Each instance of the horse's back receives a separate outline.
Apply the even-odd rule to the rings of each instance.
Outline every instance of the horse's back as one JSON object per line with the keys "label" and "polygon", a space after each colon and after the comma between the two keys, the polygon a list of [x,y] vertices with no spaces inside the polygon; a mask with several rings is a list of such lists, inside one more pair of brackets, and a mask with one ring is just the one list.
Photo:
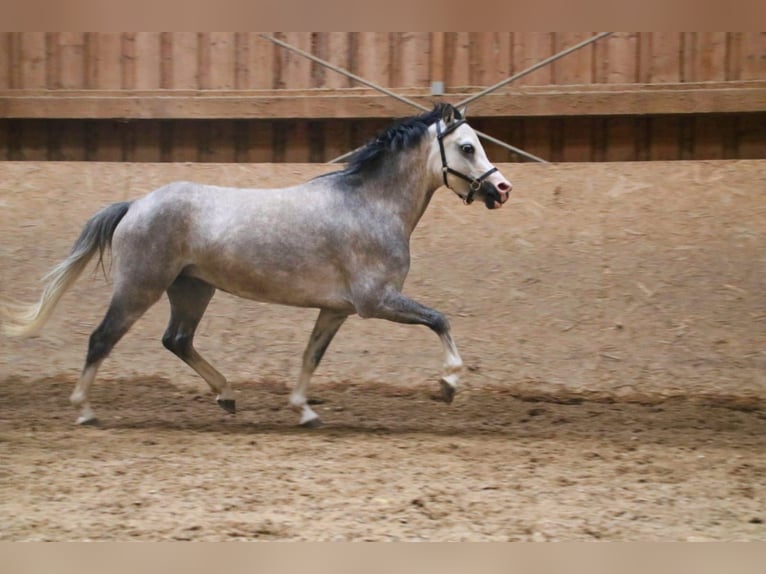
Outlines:
{"label": "horse's back", "polygon": [[180,181],[164,186],[135,201],[114,241],[120,259],[140,259],[143,267],[168,269],[167,273],[184,274],[200,278],[219,288],[247,298],[296,305],[336,307],[347,306],[344,263],[347,258],[339,252],[347,248],[339,239],[348,233],[342,229],[344,218],[335,207],[337,200],[331,193],[317,192],[316,186],[275,189],[253,189],[216,186]]}

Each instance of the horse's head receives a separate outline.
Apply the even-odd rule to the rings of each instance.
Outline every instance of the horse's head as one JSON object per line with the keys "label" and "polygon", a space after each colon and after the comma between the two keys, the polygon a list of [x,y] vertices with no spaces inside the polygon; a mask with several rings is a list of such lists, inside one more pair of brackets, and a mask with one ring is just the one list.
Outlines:
{"label": "horse's head", "polygon": [[489,161],[476,133],[467,123],[462,114],[451,105],[445,104],[440,106],[442,111],[441,118],[434,125],[436,137],[434,141],[434,162],[440,161],[439,169],[443,183],[469,204],[476,198],[482,200],[489,209],[499,208],[508,200],[512,185]]}

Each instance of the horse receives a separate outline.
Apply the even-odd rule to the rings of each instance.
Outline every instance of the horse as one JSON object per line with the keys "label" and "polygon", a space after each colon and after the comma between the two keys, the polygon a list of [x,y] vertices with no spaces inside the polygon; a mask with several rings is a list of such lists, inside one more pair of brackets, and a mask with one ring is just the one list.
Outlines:
{"label": "horse", "polygon": [[350,315],[428,326],[439,338],[445,354],[439,397],[449,404],[454,398],[463,364],[444,314],[403,295],[402,290],[410,265],[410,237],[438,187],[447,186],[467,205],[478,199],[490,209],[500,208],[508,199],[512,184],[490,163],[475,131],[467,124],[463,111],[443,102],[421,115],[400,119],[355,152],[341,170],[319,176],[297,186],[269,189],[223,187],[182,181],[170,183],[132,201],[118,202],[101,209],[86,222],[69,255],[48,272],[39,301],[31,305],[5,304],[3,329],[8,335],[31,336],[38,334],[61,298],[97,252],[103,269],[105,252],[110,251],[113,286],[111,300],[103,320],[90,336],[84,366],[69,400],[79,410],[78,425],[97,422],[88,394],[102,362],[136,321],[166,293],[170,304],[170,320],[162,338],[163,345],[200,375],[215,394],[218,405],[232,414],[236,409],[233,391],[227,379],[197,352],[193,344],[196,328],[217,289],[255,301],[320,309],[303,355],[300,375],[289,396],[289,406],[300,416],[298,425],[313,428],[323,423],[307,400],[309,381],[338,330]]}

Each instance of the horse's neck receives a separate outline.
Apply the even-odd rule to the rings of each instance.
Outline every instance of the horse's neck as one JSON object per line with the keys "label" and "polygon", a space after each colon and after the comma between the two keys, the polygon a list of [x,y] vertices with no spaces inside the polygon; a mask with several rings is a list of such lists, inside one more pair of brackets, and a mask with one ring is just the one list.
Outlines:
{"label": "horse's neck", "polygon": [[434,185],[433,178],[428,172],[427,163],[427,149],[425,145],[419,149],[423,154],[408,153],[397,159],[397,163],[389,170],[383,170],[379,180],[375,184],[376,190],[372,192],[381,195],[393,209],[393,214],[400,219],[408,235],[414,230],[424,213],[438,185]]}

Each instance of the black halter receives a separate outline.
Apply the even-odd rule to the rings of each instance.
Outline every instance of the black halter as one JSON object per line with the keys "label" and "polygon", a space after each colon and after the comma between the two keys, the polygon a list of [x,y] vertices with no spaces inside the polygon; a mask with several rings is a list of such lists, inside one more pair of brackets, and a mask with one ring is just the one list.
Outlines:
{"label": "black halter", "polygon": [[[447,165],[446,154],[443,142],[443,138],[466,122],[464,118],[451,123],[442,133],[439,120],[436,124],[437,139],[439,144],[442,165],[442,173],[445,186],[454,192],[468,205],[472,203],[475,193],[479,190],[483,181],[490,175],[498,170],[495,166],[478,177],[471,177],[451,168]],[[448,173],[454,175],[470,183],[468,195],[464,196],[449,186],[447,178]]]}

